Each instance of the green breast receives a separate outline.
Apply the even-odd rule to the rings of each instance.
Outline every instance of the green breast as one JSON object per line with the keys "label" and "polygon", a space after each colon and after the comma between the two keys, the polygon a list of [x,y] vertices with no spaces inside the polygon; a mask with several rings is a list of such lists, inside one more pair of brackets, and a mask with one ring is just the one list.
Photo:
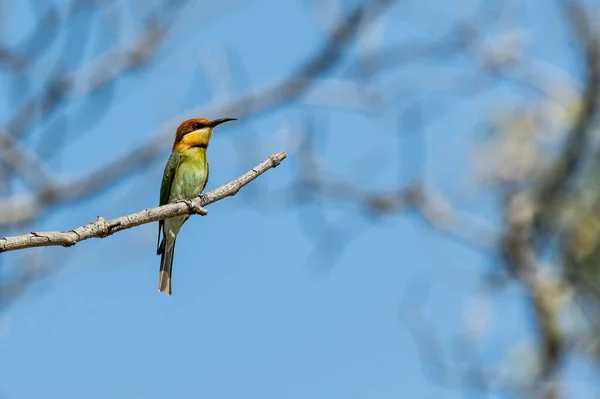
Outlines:
{"label": "green breast", "polygon": [[175,174],[171,188],[169,202],[172,202],[183,199],[190,199],[199,195],[205,185],[208,178],[208,166],[205,155],[201,157],[194,154],[191,156],[184,156]]}

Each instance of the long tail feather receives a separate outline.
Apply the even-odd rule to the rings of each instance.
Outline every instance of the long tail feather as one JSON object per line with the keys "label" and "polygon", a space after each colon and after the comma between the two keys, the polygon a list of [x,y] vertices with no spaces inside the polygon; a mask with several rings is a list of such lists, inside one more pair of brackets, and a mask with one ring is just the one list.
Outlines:
{"label": "long tail feather", "polygon": [[163,241],[162,248],[161,261],[158,282],[158,292],[164,292],[171,297],[172,291],[171,284],[172,268],[175,246],[175,240],[170,247],[167,251],[165,247],[166,244],[164,239]]}

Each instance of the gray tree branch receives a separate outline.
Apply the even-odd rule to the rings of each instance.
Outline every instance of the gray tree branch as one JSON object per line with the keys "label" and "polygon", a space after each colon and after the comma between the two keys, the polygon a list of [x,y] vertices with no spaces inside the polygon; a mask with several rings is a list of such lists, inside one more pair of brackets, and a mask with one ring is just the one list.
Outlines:
{"label": "gray tree branch", "polygon": [[229,196],[233,196],[244,186],[268,170],[276,167],[287,157],[283,151],[272,155],[264,161],[240,177],[223,185],[218,188],[187,201],[183,201],[149,209],[128,215],[119,217],[108,221],[99,216],[97,221],[65,232],[54,231],[48,232],[34,232],[20,236],[6,237],[0,239],[0,252],[12,251],[27,248],[47,246],[61,246],[68,247],[85,240],[92,238],[104,238],[120,231],[132,228],[141,225],[176,216],[187,214],[196,214],[205,215],[209,212],[202,207]]}
{"label": "gray tree branch", "polygon": [[370,22],[374,20],[393,4],[394,0],[378,0],[364,2],[346,17],[341,20],[328,36],[323,47],[313,56],[303,63],[282,81],[250,92],[235,99],[221,103],[201,106],[176,116],[157,131],[154,136],[139,146],[80,178],[65,182],[56,182],[44,192],[35,192],[11,196],[0,201],[0,225],[7,225],[28,222],[39,216],[51,206],[89,197],[95,194],[142,167],[152,162],[170,146],[173,133],[180,121],[196,115],[234,115],[239,119],[253,117],[297,99],[316,84],[317,78],[332,70],[343,58],[343,51]]}

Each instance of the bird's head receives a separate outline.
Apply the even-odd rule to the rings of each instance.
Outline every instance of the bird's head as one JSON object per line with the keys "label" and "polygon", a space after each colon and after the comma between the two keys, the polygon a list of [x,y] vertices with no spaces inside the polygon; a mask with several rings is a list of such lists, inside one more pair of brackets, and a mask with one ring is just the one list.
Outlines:
{"label": "bird's head", "polygon": [[226,118],[216,119],[212,121],[202,118],[197,118],[193,119],[187,120],[180,125],[177,130],[173,148],[175,150],[185,150],[191,148],[207,148],[207,147],[212,136],[213,130],[216,126],[226,122],[236,120],[233,118]]}

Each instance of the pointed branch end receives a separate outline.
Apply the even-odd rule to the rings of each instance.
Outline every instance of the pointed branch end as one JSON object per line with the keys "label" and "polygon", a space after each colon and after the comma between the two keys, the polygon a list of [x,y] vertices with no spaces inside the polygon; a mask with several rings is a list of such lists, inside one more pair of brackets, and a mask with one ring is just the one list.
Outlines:
{"label": "pointed branch end", "polygon": [[276,153],[270,156],[272,163],[273,161],[273,166],[274,168],[278,166],[287,156],[288,155],[284,152],[279,152],[281,153]]}

